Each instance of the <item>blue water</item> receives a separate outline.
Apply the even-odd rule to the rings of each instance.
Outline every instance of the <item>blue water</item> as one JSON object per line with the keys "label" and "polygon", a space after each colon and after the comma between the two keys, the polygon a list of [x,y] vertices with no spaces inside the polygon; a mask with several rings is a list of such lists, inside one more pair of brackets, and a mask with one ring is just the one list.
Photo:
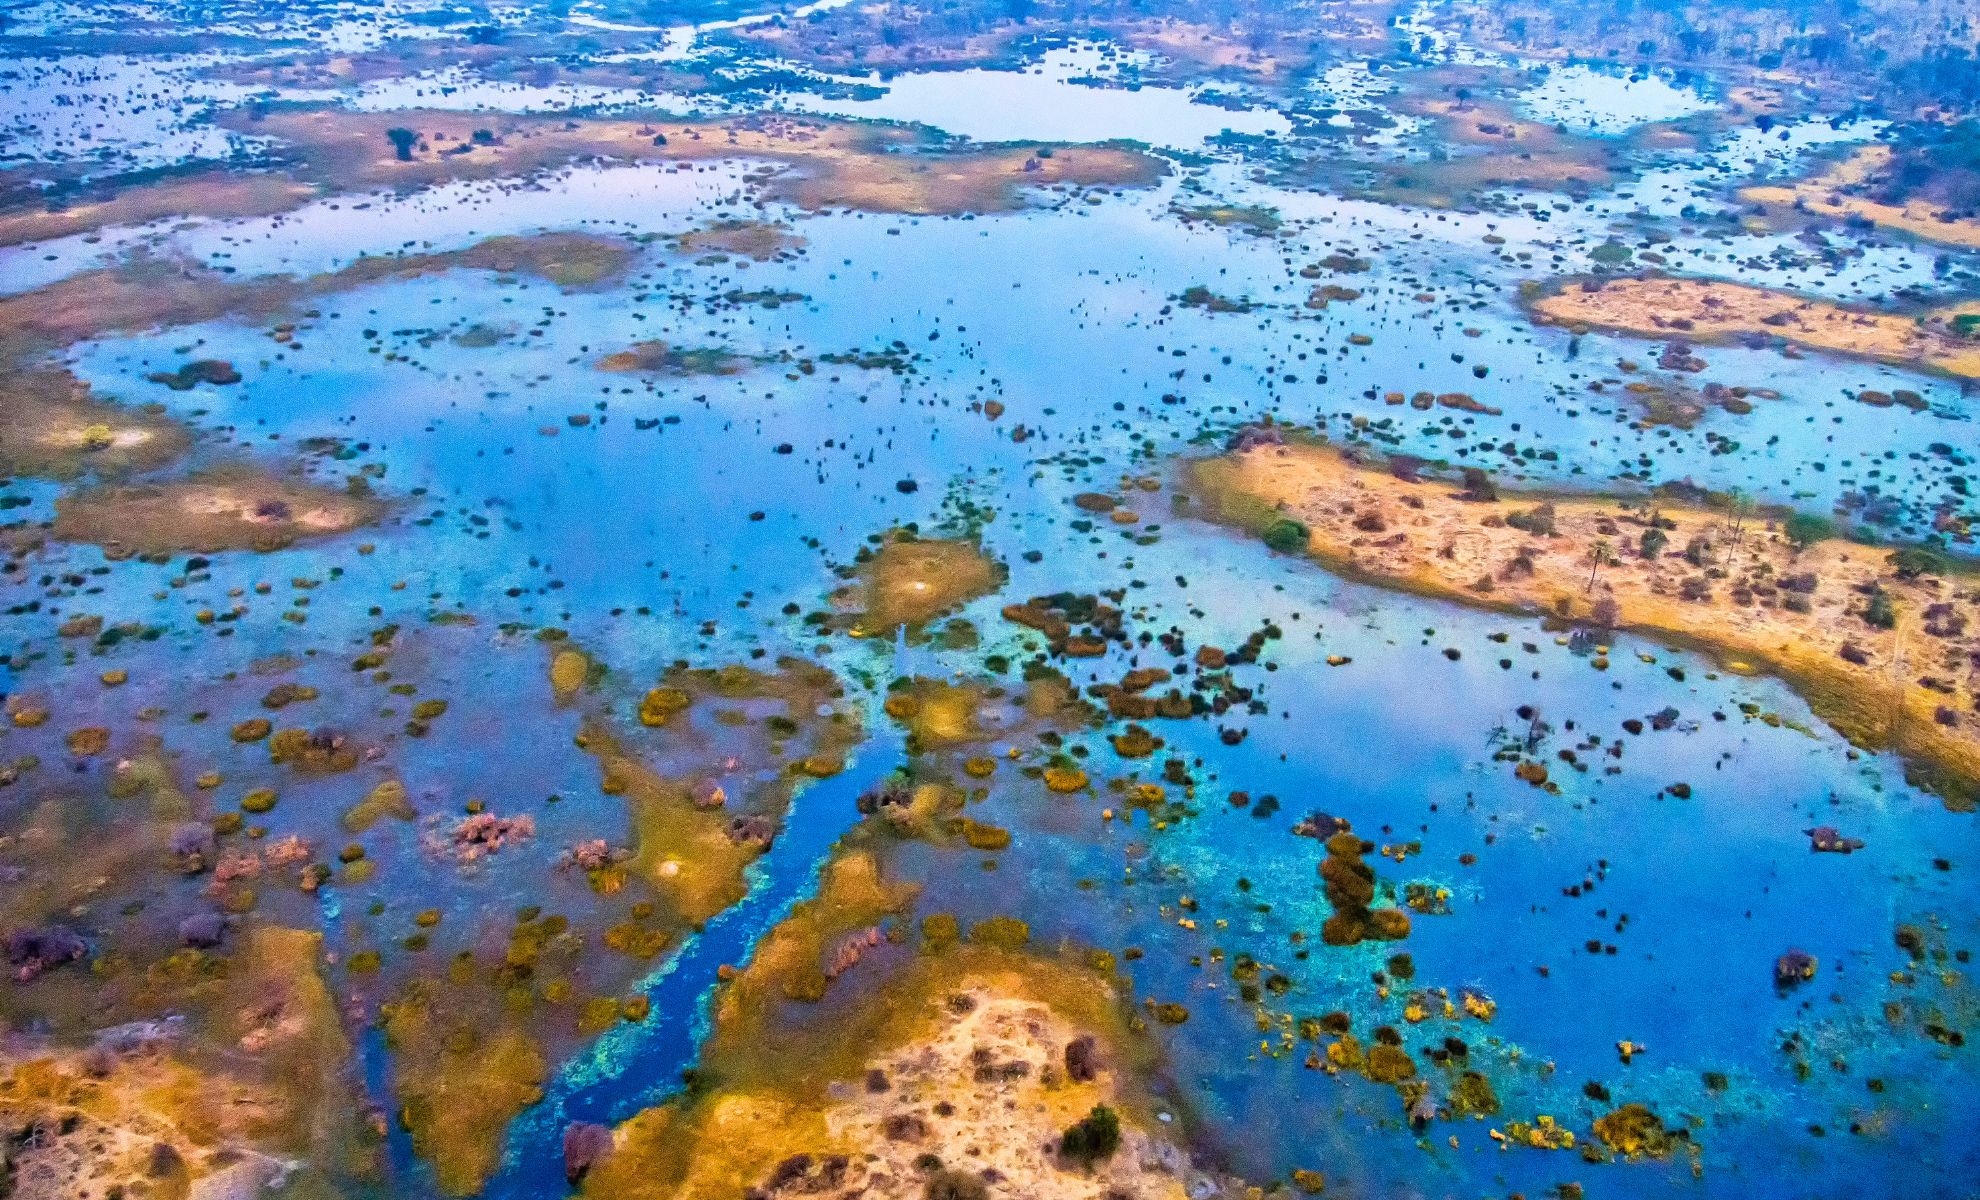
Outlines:
{"label": "blue water", "polygon": [[[1195,780],[1188,814],[1158,830],[1111,792],[1060,798],[1017,770],[1045,759],[1028,740],[969,812],[1015,835],[1002,854],[906,842],[887,866],[921,887],[918,912],[1023,916],[1039,941],[1115,952],[1136,998],[1186,1003],[1188,1023],[1161,1027],[1164,1102],[1204,1155],[1259,1182],[1314,1168],[1351,1196],[1544,1195],[1571,1179],[1604,1197],[1969,1197],[1980,1158],[1963,1117],[1980,1069],[1925,1026],[1971,1031],[1980,1012],[1959,957],[1978,933],[1975,820],[1906,785],[1896,761],[1851,750],[1784,687],[1639,638],[1618,638],[1604,671],[1542,624],[1362,587],[1176,511],[1177,459],[1264,415],[1545,485],[1684,478],[1822,512],[1857,491],[1891,498],[1892,532],[1913,532],[1971,466],[1973,399],[1958,384],[1890,366],[1706,346],[1704,381],[1778,390],[1746,415],[1709,411],[1693,430],[1642,429],[1619,386],[1658,344],[1529,325],[1519,284],[1586,269],[1592,246],[1654,233],[1672,271],[1746,279],[1856,302],[1971,289],[1976,256],[1845,229],[1807,239],[1712,224],[1749,171],[1792,172],[1806,149],[1876,131],[1819,114],[1646,159],[1641,176],[1580,202],[1530,196],[1438,213],[1293,185],[1214,144],[1149,190],[1045,195],[1027,212],[956,219],[741,208],[742,169],[582,165],[513,190],[481,184],[294,215],[0,249],[0,291],[23,291],[144,243],[253,272],[329,270],[359,252],[455,247],[492,234],[576,226],[637,237],[745,213],[787,221],[809,244],[789,263],[696,262],[645,242],[627,281],[582,293],[462,271],[321,298],[285,351],[257,317],[94,340],[65,355],[104,394],[161,405],[203,431],[191,468],[244,456],[279,465],[307,437],[348,438],[351,457],[318,468],[331,482],[362,466],[398,508],[380,529],[272,555],[218,554],[203,573],[52,546],[4,583],[7,692],[50,699],[58,720],[6,733],[5,756],[40,755],[45,772],[0,796],[10,830],[59,784],[100,789],[111,763],[70,768],[61,735],[84,724],[158,735],[183,771],[224,770],[216,810],[263,781],[283,793],[270,825],[337,849],[336,817],[388,768],[404,779],[423,819],[362,836],[381,875],[321,901],[268,888],[260,918],[325,929],[332,954],[384,946],[390,984],[411,970],[392,949],[413,910],[440,909],[447,950],[498,941],[524,903],[602,924],[632,899],[600,900],[554,859],[586,838],[626,839],[629,822],[570,741],[588,711],[620,714],[672,662],[758,664],[795,653],[836,670],[869,723],[846,772],[803,789],[743,900],[650,970],[613,964],[653,1012],[589,1042],[558,1031],[545,1098],[514,1121],[491,1197],[560,1197],[565,1124],[619,1121],[673,1093],[698,1052],[715,977],[811,890],[860,793],[898,767],[939,773],[954,762],[911,758],[876,701],[896,676],[994,678],[988,656],[1030,652],[999,607],[1038,594],[1124,589],[1131,631],[1232,648],[1268,620],[1283,633],[1235,677],[1259,702],[1213,721],[1150,722],[1168,744],[1149,760],[1119,760],[1100,730],[1071,734],[1093,779],[1156,781],[1174,756]],[[872,536],[902,524],[979,535],[1009,581],[959,612],[983,638],[974,651],[844,638],[807,623]],[[1289,1023],[1341,1009],[1362,1039],[1390,1023],[1413,1049],[1459,1036],[1502,1102],[1498,1117],[1408,1128],[1395,1090],[1307,1068]],[[1418,882],[1450,890],[1448,915],[1420,915],[1401,945],[1321,946],[1320,845],[1289,830],[1316,809],[1414,855],[1369,859],[1385,890]],[[227,732],[276,678],[310,682],[324,696],[276,723],[335,724],[388,754],[350,778],[295,778],[231,743]],[[1572,1153],[1501,1149],[1487,1131],[1547,1113],[1574,1130],[1632,1100],[1689,1129],[1699,1161],[1591,1166]],[[1519,100],[1609,134],[1688,111],[1698,93],[1575,67]],[[917,73],[877,108],[895,116],[967,112],[979,137],[1036,137],[1053,111],[979,104],[996,72]],[[537,819],[535,839],[471,871],[423,857],[419,836],[472,799]],[[646,380],[592,370],[597,357],[653,337],[762,358],[740,376]],[[405,629],[389,670],[452,708],[425,740],[398,734],[406,706],[348,668],[386,622]],[[369,1021],[390,990],[330,968],[333,990],[351,1002],[364,1098],[394,1112],[389,1052]],[[609,670],[601,689],[560,708],[534,633],[560,629]],[[1113,91],[1081,121],[1210,121],[1201,98]],[[1520,706],[1538,708],[1558,795],[1530,787],[1493,753],[1528,727]],[[1173,210],[1216,201],[1272,205],[1286,223],[1273,238],[1177,219]],[[1413,989],[1474,989],[1497,1004],[1492,1021],[1402,1018]],[[1162,481],[1134,498],[1139,525],[1093,522],[1069,500],[1128,474]],[[197,356],[230,358],[244,382],[171,394],[143,378]],[[1246,85],[1234,114],[1264,138],[1318,101]],[[379,1196],[425,1196],[433,1184],[393,1121]],[[1170,656],[1144,643],[1060,666],[1080,688]],[[54,636],[79,611],[156,630],[100,648]],[[1388,406],[1383,393],[1468,391],[1500,416]],[[900,344],[911,374],[798,362]],[[1229,963],[1243,953],[1285,978],[1285,992],[1243,1000]],[[1819,958],[1818,979],[1783,995],[1771,964],[1791,947]],[[47,517],[63,486],[18,481],[14,519]],[[1421,152],[1406,126],[1391,139],[1341,135],[1346,156]],[[1804,830],[1823,824],[1866,842],[1855,855],[1812,854]],[[1893,932],[1911,922],[1949,957],[1912,968]],[[170,883],[142,917],[163,927],[202,901]],[[1197,284],[1260,307],[1218,314],[1176,303]],[[1298,268],[1336,253],[1370,259],[1368,272],[1303,278]],[[591,16],[661,23],[729,14],[599,7]],[[1853,393],[1917,390],[1928,411],[1864,407]],[[801,293],[776,309],[721,304],[734,289]],[[143,154],[170,147],[140,114],[119,129]],[[1055,99],[1093,84],[1055,76],[1012,87]],[[1671,706],[1679,726],[1630,736],[1621,723]],[[1316,312],[1306,293],[1329,281],[1365,292]],[[1413,982],[1376,983],[1397,949],[1414,960]],[[450,339],[477,324],[506,334],[479,350]],[[244,604],[224,636],[192,615]],[[1365,116],[1383,106],[1380,86],[1339,101]],[[1319,135],[1292,121],[1287,151],[1314,152]],[[835,983],[855,1003],[878,969]],[[1175,128],[1193,148],[1216,123]]]}

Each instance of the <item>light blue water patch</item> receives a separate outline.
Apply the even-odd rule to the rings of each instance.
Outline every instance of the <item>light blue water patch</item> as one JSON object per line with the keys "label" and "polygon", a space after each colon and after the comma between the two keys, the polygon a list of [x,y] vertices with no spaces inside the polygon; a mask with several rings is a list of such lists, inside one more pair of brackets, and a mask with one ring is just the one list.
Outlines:
{"label": "light blue water patch", "polygon": [[1106,86],[1092,78],[1112,61],[1108,51],[1089,45],[1050,51],[1038,63],[1011,70],[965,69],[837,78],[833,81],[885,87],[887,95],[875,100],[828,99],[793,92],[781,97],[784,106],[797,111],[871,119],[913,121],[980,142],[1131,140],[1158,147],[1195,150],[1217,134],[1279,135],[1291,129],[1284,115],[1268,107],[1231,107],[1203,102],[1204,87]]}
{"label": "light blue water patch", "polygon": [[1549,68],[1542,83],[1519,94],[1516,105],[1530,119],[1602,135],[1615,135],[1644,124],[1672,120],[1711,110],[1716,105],[1691,85],[1677,83],[1661,75],[1624,72],[1578,64]]}

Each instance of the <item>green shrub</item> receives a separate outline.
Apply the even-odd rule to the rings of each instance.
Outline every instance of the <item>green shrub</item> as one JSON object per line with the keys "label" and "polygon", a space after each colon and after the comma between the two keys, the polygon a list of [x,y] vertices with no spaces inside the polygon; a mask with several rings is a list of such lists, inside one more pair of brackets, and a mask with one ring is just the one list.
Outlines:
{"label": "green shrub", "polygon": [[1896,611],[1888,593],[1879,588],[1870,597],[1864,613],[1864,620],[1875,627],[1886,629],[1894,628],[1896,623]]}
{"label": "green shrub", "polygon": [[1556,511],[1552,505],[1544,503],[1530,510],[1511,514],[1505,518],[1506,524],[1536,536],[1553,536],[1556,532]]}
{"label": "green shrub", "polygon": [[977,922],[969,929],[969,940],[973,943],[995,949],[1013,952],[1023,949],[1030,939],[1030,931],[1027,923],[1017,918],[997,916]]}
{"label": "green shrub", "polygon": [[1838,533],[1834,520],[1816,514],[1796,513],[1787,518],[1783,526],[1784,535],[1799,548],[1805,548],[1817,542],[1835,537]]}
{"label": "green shrub", "polygon": [[1309,530],[1305,525],[1295,520],[1287,518],[1276,520],[1264,530],[1263,540],[1270,549],[1283,553],[1289,553],[1304,549],[1308,542]]}
{"label": "green shrub", "polygon": [[1068,1159],[1087,1166],[1111,1156],[1118,1149],[1120,1142],[1120,1126],[1117,1114],[1106,1105],[1096,1105],[1087,1116],[1065,1130],[1061,1139],[1061,1153]]}
{"label": "green shrub", "polygon": [[1951,569],[1952,563],[1948,556],[1930,547],[1914,546],[1897,551],[1890,557],[1890,564],[1901,578],[1914,579],[1922,575],[1944,575]]}

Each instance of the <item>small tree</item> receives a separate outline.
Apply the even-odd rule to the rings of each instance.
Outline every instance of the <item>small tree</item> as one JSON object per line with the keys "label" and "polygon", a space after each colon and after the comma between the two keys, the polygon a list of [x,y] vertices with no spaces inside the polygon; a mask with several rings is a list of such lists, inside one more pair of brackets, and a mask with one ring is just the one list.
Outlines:
{"label": "small tree", "polygon": [[1644,531],[1640,539],[1639,548],[1642,558],[1654,560],[1660,557],[1669,540],[1668,534],[1660,527],[1654,525]]}
{"label": "small tree", "polygon": [[1914,579],[1922,575],[1942,575],[1952,568],[1951,560],[1943,553],[1929,546],[1913,546],[1894,552],[1890,558],[1890,564],[1901,578]]}
{"label": "small tree", "polygon": [[386,130],[386,135],[393,147],[398,161],[411,161],[413,148],[417,141],[418,136],[415,131],[400,126]]}
{"label": "small tree", "polygon": [[1833,537],[1836,533],[1835,523],[1828,518],[1816,514],[1796,513],[1789,516],[1783,524],[1783,533],[1797,549],[1805,549],[1817,542]]}
{"label": "small tree", "polygon": [[1509,514],[1505,519],[1508,526],[1520,529],[1535,536],[1552,537],[1557,532],[1556,511],[1551,503],[1543,503],[1530,510]]}
{"label": "small tree", "polygon": [[1753,510],[1753,503],[1750,496],[1742,490],[1734,489],[1730,495],[1729,529],[1730,537],[1725,556],[1721,563],[1729,562],[1733,551],[1739,547],[1743,540],[1745,523]]}

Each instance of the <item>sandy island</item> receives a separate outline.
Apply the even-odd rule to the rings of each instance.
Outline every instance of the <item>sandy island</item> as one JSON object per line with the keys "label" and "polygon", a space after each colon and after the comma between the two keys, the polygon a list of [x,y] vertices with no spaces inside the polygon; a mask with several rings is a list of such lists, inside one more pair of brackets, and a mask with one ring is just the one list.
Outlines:
{"label": "sandy island", "polygon": [[158,554],[180,551],[213,552],[236,549],[276,550],[298,541],[344,533],[377,520],[386,507],[382,501],[342,489],[276,476],[252,467],[238,467],[155,484],[87,489],[58,499],[51,533],[59,540],[97,543],[113,553]]}
{"label": "sandy island", "polygon": [[1980,378],[1980,342],[1966,318],[1980,313],[1980,302],[1967,302],[1912,316],[1870,311],[1785,292],[1724,281],[1647,276],[1580,278],[1566,281],[1530,301],[1530,310],[1537,319],[1556,324],[1605,329],[1640,336],[1690,341],[1781,340],[1812,349],[1925,370],[1964,379]]}
{"label": "sandy island", "polygon": [[[222,117],[233,128],[288,144],[298,161],[296,175],[345,187],[419,187],[456,179],[514,178],[592,158],[628,161],[692,161],[756,158],[787,164],[794,169],[769,180],[770,194],[805,208],[850,207],[882,212],[936,214],[1011,210],[1025,204],[1024,189],[1061,184],[1141,187],[1165,172],[1163,162],[1133,149],[1114,146],[957,148],[925,130],[775,115],[741,117],[718,122],[571,120],[432,110],[363,113],[335,108],[299,108]],[[415,135],[404,158],[399,157],[389,134],[399,128]]]}
{"label": "sandy island", "polygon": [[157,411],[127,407],[102,399],[64,367],[22,368],[10,363],[0,382],[0,473],[66,479],[91,471],[104,475],[139,472],[162,466],[177,458],[191,444],[187,429]]}
{"label": "sandy island", "polygon": [[1980,248],[1980,219],[1955,216],[1945,209],[1916,198],[1901,204],[1884,203],[1851,192],[1869,186],[1891,169],[1894,155],[1889,145],[1870,145],[1857,148],[1850,156],[1823,173],[1790,185],[1752,186],[1739,190],[1738,198],[1749,203],[1842,219],[1854,218],[1915,237],[1961,247]]}
{"label": "sandy island", "polygon": [[1253,529],[1353,576],[1463,603],[1636,630],[1716,654],[1734,671],[1765,667],[1792,683],[1817,714],[1857,746],[1903,754],[1916,784],[1938,792],[1952,808],[1971,809],[1980,799],[1980,609],[1980,590],[1971,574],[1901,574],[1891,551],[1828,537],[1799,548],[1771,520],[1668,499],[1542,496],[1475,498],[1449,481],[1421,478],[1401,459],[1388,470],[1329,446],[1265,444],[1189,464],[1189,477],[1206,516]]}

